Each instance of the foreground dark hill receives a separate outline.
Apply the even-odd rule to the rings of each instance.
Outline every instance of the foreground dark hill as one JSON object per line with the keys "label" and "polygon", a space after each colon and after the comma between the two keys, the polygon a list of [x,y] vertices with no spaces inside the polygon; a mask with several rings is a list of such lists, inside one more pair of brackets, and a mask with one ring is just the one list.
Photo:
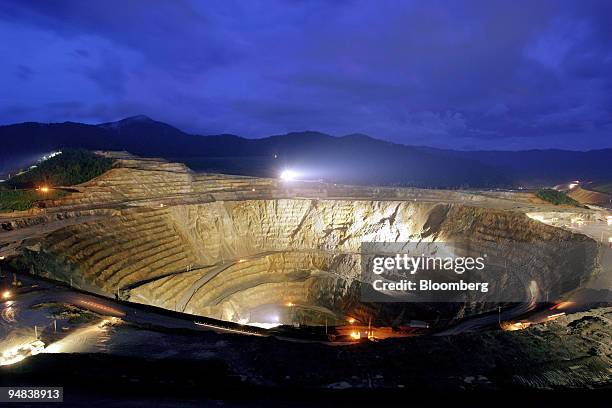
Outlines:
{"label": "foreground dark hill", "polygon": [[0,174],[33,161],[40,154],[61,148],[77,148],[115,150],[125,150],[137,155],[162,157],[184,162],[194,169],[221,172],[262,176],[276,176],[284,169],[293,169],[310,179],[323,179],[346,183],[400,185],[410,185],[424,187],[503,187],[533,181],[547,184],[565,181],[569,178],[596,179],[612,179],[612,149],[589,152],[553,151],[503,152],[462,152],[406,146],[375,139],[364,135],[352,135],[336,137],[316,132],[302,132],[257,139],[247,139],[232,135],[196,136],[144,116],[136,116],[116,122],[94,125],[67,122],[54,124],[24,123],[0,127],[0,138],[2,145],[0,152]]}

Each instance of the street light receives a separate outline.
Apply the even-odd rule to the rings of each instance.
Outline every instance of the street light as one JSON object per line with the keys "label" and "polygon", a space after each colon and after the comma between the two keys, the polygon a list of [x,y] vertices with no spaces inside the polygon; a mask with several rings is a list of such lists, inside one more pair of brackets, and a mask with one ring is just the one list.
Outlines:
{"label": "street light", "polygon": [[11,296],[11,292],[7,290],[2,293],[2,298],[5,299],[9,299]]}

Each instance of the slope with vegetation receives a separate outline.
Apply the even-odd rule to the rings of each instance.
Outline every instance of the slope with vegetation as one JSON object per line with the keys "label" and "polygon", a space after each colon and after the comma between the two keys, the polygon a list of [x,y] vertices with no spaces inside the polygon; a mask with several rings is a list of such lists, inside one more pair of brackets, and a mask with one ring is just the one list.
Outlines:
{"label": "slope with vegetation", "polygon": [[49,199],[57,199],[68,194],[66,191],[57,189],[52,189],[45,191],[30,189],[4,190],[0,188],[0,212],[13,211],[24,211],[30,209],[40,202]]}
{"label": "slope with vegetation", "polygon": [[82,183],[98,176],[111,169],[112,165],[112,160],[108,158],[102,157],[86,150],[65,150],[60,154],[41,163],[36,167],[18,175],[8,180],[6,184],[11,187],[18,188],[34,188],[42,185],[53,186],[68,186]]}
{"label": "slope with vegetation", "polygon": [[536,192],[537,197],[543,200],[551,203],[555,205],[567,205],[579,207],[584,207],[579,202],[573,199],[563,192],[552,189],[543,189]]}
{"label": "slope with vegetation", "polygon": [[0,211],[24,211],[40,205],[41,201],[59,198],[68,194],[68,192],[54,186],[68,186],[82,183],[98,176],[111,169],[112,165],[112,160],[85,150],[66,150],[60,154],[40,163],[34,167],[13,177],[0,185]]}

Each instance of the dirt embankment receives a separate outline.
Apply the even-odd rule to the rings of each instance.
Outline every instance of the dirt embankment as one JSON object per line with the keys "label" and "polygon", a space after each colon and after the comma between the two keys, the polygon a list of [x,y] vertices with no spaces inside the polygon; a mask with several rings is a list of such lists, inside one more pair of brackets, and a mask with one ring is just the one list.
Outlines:
{"label": "dirt embankment", "polygon": [[611,205],[612,201],[612,196],[608,194],[603,193],[590,190],[584,189],[580,187],[576,187],[569,191],[568,195],[575,200],[583,204],[589,204],[607,207]]}

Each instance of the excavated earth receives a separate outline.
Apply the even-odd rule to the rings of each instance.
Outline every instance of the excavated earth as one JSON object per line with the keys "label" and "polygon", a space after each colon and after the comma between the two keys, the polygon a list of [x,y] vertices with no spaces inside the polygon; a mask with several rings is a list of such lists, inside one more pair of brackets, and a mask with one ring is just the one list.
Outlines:
{"label": "excavated earth", "polygon": [[[487,252],[494,261],[518,260],[520,280],[537,284],[536,302],[546,293],[569,293],[601,277],[599,231],[586,235],[560,227],[571,220],[604,221],[607,213],[595,210],[547,205],[530,193],[453,191],[368,187],[194,173],[182,165],[116,153],[104,153],[114,158],[114,169],[76,188],[75,192],[57,201],[47,201],[43,209],[22,213],[0,214],[0,256],[9,258],[30,272],[103,295],[234,322],[263,322],[273,313],[280,323],[342,324],[348,316],[377,325],[401,325],[412,319],[426,320],[449,335],[420,336],[356,342],[347,346],[202,331],[185,331],[146,327],[128,323],[112,328],[108,354],[39,354],[18,365],[1,368],[0,385],[49,385],[49,373],[72,394],[83,391],[83,401],[91,401],[87,393],[114,392],[140,395],[150,401],[156,398],[198,399],[203,396],[244,399],[244,405],[262,406],[275,398],[320,398],[321,406],[358,400],[365,395],[376,395],[375,407],[394,390],[404,403],[420,396],[425,402],[447,390],[505,390],[508,399],[486,394],[485,404],[515,403],[517,398],[534,402],[525,390],[552,390],[541,406],[551,406],[551,397],[565,400],[565,390],[589,390],[585,400],[595,407],[594,398],[612,386],[612,308],[602,307],[533,324],[525,330],[451,331],[481,318],[466,319],[447,330],[444,325],[497,308],[484,297],[442,305],[361,302],[360,254],[362,242],[444,242],[454,240],[468,242],[473,253]],[[586,247],[586,255],[577,266],[563,262],[567,249],[576,244]],[[503,270],[493,284],[511,288],[516,276]],[[379,394],[359,394],[378,388]]]}
{"label": "excavated earth", "polygon": [[[596,240],[543,223],[526,214],[555,213],[556,217],[594,219],[600,215],[587,209],[551,207],[529,195],[353,186],[211,174],[196,174],[180,164],[116,153],[105,153],[115,159],[114,168],[100,177],[73,188],[77,191],[61,200],[45,202],[45,209],[34,212],[1,216],[0,254],[17,255],[32,273],[69,283],[84,290],[173,310],[236,322],[260,322],[272,319],[287,324],[295,322],[312,325],[342,323],[349,315],[378,324],[402,323],[412,319],[448,321],[494,308],[485,297],[476,299],[479,305],[455,304],[433,310],[426,305],[382,304],[360,302],[360,250],[362,242],[424,242],[456,240],[469,242],[474,254],[485,252],[502,263],[512,243],[528,243],[511,255],[522,263],[520,280],[537,283],[540,292],[564,293],[580,287],[598,273]],[[562,259],[568,244],[581,243],[588,248],[586,261],[571,268],[556,259]],[[502,275],[494,284],[509,286],[515,276]]]}

